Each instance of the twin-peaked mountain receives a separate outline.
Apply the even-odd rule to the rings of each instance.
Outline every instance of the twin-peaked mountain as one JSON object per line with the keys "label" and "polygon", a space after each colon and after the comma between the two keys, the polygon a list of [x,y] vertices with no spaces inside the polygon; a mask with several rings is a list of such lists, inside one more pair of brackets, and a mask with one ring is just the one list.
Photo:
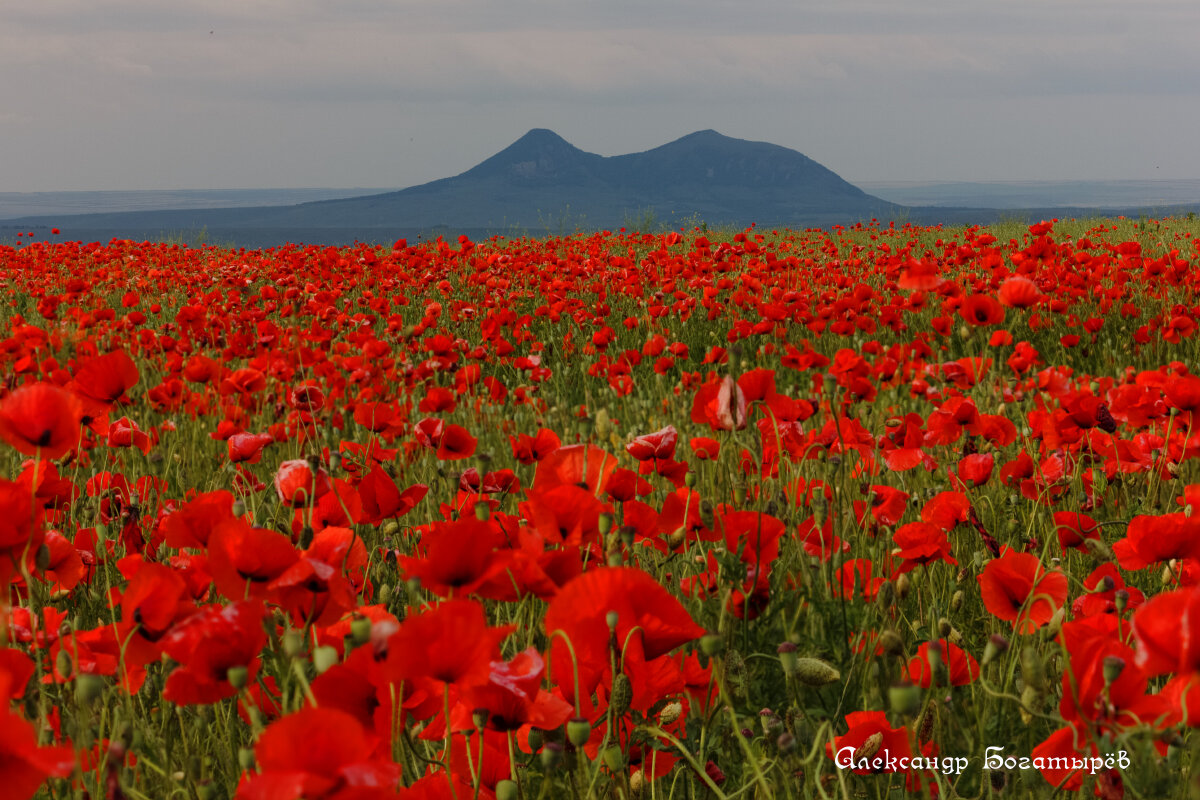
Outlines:
{"label": "twin-peaked mountain", "polygon": [[613,228],[641,223],[670,227],[696,223],[800,227],[893,218],[905,209],[867,194],[820,164],[794,150],[772,144],[734,139],[706,129],[645,152],[606,157],[580,150],[550,130],[534,129],[500,152],[459,175],[393,192],[288,206],[80,215],[71,218],[26,220],[61,226],[65,238],[78,229],[129,229],[128,239],[137,231],[182,231],[206,228],[215,236],[253,230],[308,231],[295,241],[330,241],[351,230],[361,239],[377,229],[379,241],[387,239],[390,231],[443,229],[505,232]]}

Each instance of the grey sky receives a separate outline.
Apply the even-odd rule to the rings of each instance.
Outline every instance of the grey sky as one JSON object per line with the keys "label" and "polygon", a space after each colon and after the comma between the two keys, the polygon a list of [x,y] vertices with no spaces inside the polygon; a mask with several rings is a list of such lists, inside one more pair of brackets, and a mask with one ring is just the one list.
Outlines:
{"label": "grey sky", "polygon": [[1005,0],[783,1],[649,0],[413,0],[123,0],[0,1],[0,191],[331,186],[401,187],[460,173],[535,127],[551,128],[582,149],[607,155],[645,150],[703,128],[798,149],[852,181],[1200,178],[1200,4],[1192,0]]}

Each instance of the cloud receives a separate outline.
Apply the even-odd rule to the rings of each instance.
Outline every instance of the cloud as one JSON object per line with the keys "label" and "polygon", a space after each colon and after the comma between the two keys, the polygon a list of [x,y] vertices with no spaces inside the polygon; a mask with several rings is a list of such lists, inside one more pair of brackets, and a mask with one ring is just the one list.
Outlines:
{"label": "cloud", "polygon": [[[124,164],[125,174],[193,182],[238,177],[260,185],[361,184],[364,178],[384,179],[379,164],[411,137],[413,150],[385,174],[400,186],[467,168],[532,126],[552,126],[584,148],[609,154],[658,145],[667,139],[703,127],[797,147],[811,156],[879,171],[870,178],[924,178],[896,162],[901,144],[909,163],[951,178],[980,147],[1008,155],[991,166],[998,178],[1031,163],[1010,149],[1040,135],[1046,148],[1170,147],[1159,159],[1200,176],[1200,158],[1179,133],[1137,132],[1147,118],[1192,124],[1200,100],[1193,76],[1200,73],[1200,3],[1154,0],[1138,3],[1021,0],[992,4],[914,0],[904,3],[681,0],[584,2],[539,0],[203,0],[182,4],[135,0],[97,4],[84,0],[60,0],[8,9],[0,40],[0,105],[21,118],[0,118],[0,126],[29,151],[55,147],[64,173],[108,179]],[[46,180],[45,172],[23,163],[12,177],[25,186]],[[83,120],[77,135],[91,131],[85,156],[66,154],[80,145],[67,126]],[[275,167],[279,153],[293,153],[294,161]],[[118,166],[88,164],[87,158],[104,158]]]}

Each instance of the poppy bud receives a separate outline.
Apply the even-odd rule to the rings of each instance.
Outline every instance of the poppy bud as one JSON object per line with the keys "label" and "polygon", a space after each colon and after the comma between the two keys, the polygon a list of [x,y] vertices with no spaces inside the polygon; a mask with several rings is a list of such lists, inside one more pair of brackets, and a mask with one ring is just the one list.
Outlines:
{"label": "poppy bud", "polygon": [[1030,645],[1022,649],[1022,677],[1027,685],[1035,688],[1040,692],[1045,690],[1046,682],[1043,664],[1035,648]]}
{"label": "poppy bud", "polygon": [[783,731],[776,740],[776,746],[780,752],[785,753],[792,751],[795,748],[796,742],[794,735],[788,731]]}
{"label": "poppy bud", "polygon": [[957,590],[952,596],[950,604],[950,608],[952,612],[956,612],[960,610],[964,601],[964,592],[961,590]]}
{"label": "poppy bud", "polygon": [[1107,544],[1098,539],[1084,539],[1084,545],[1090,555],[1100,561],[1105,562],[1111,562],[1115,560],[1115,556]]}
{"label": "poppy bud", "polygon": [[591,725],[585,718],[577,717],[568,721],[567,726],[567,737],[569,742],[577,748],[581,748],[589,741],[591,734]]}
{"label": "poppy bud", "polygon": [[356,647],[363,645],[370,639],[372,628],[372,621],[366,617],[357,617],[351,623],[351,643]]}
{"label": "poppy bud", "polygon": [[677,721],[682,714],[683,708],[681,702],[672,702],[663,707],[659,715],[659,720],[662,725],[669,725]]}
{"label": "poppy bud", "polygon": [[909,593],[911,585],[911,579],[909,578],[907,573],[902,573],[896,580],[895,585],[897,597],[902,600],[906,598]]}
{"label": "poppy bud", "polygon": [[1026,685],[1023,690],[1020,697],[1021,703],[1019,709],[1019,715],[1024,723],[1027,725],[1031,723],[1033,719],[1033,714],[1041,709],[1042,705],[1042,693],[1037,689],[1030,685]]}
{"label": "poppy bud", "polygon": [[620,747],[616,745],[611,745],[603,752],[602,757],[605,765],[611,772],[617,772],[623,769],[625,765],[625,760],[624,755]]}
{"label": "poppy bud", "polygon": [[518,796],[518,786],[512,779],[505,779],[497,782],[495,786],[495,793],[497,800],[516,800]]}
{"label": "poppy bud", "polygon": [[78,676],[76,680],[76,698],[79,703],[86,704],[92,702],[101,696],[104,691],[104,680],[100,676],[88,673],[83,673]]}
{"label": "poppy bud", "polygon": [[796,660],[795,676],[802,684],[812,687],[818,687],[840,680],[840,673],[834,667],[819,659],[813,658],[800,658]]}
{"label": "poppy bud", "polygon": [[39,571],[44,572],[49,568],[51,561],[51,555],[49,547],[44,542],[37,548],[35,559],[35,565]]}
{"label": "poppy bud", "polygon": [[70,655],[66,649],[62,649],[55,658],[55,670],[58,676],[65,680],[69,679],[72,674],[74,665]]}
{"label": "poppy bud", "polygon": [[1117,680],[1125,668],[1126,663],[1124,659],[1118,656],[1110,655],[1104,658],[1102,664],[1103,675],[1106,685],[1111,684]]}
{"label": "poppy bud", "polygon": [[564,750],[563,745],[557,742],[546,742],[541,751],[540,758],[543,768],[548,771],[552,769],[560,763]]}
{"label": "poppy bud", "polygon": [[716,655],[723,645],[722,638],[716,634],[706,634],[700,638],[700,649],[703,654],[710,657]]}
{"label": "poppy bud", "polygon": [[920,707],[921,701],[921,688],[909,682],[905,681],[899,684],[889,687],[888,694],[889,704],[894,711],[905,716],[913,715]]}
{"label": "poppy bud", "polygon": [[623,715],[629,710],[633,697],[632,685],[628,676],[620,672],[613,680],[610,706],[615,716],[619,717]]}
{"label": "poppy bud", "polygon": [[633,545],[636,533],[636,528],[628,525],[622,525],[619,530],[619,538],[623,545],[627,548]]}
{"label": "poppy bud", "polygon": [[937,704],[931,702],[925,709],[918,721],[916,725],[918,740],[921,745],[925,745],[929,741],[932,736],[933,730],[937,715]]}
{"label": "poppy bud", "polygon": [[236,665],[229,668],[226,673],[226,680],[233,688],[239,691],[247,686],[249,676],[249,672],[247,667],[243,665]]}
{"label": "poppy bud", "polygon": [[315,668],[318,674],[322,674],[330,668],[338,663],[339,657],[338,652],[333,646],[319,646],[314,650],[312,659]]}
{"label": "poppy bud", "polygon": [[895,603],[896,597],[896,586],[891,580],[884,580],[877,592],[876,597],[876,601],[879,606],[884,609],[888,609]]}
{"label": "poppy bud", "polygon": [[939,638],[945,638],[949,637],[953,627],[950,621],[944,617],[938,618],[937,629]]}
{"label": "poppy bud", "polygon": [[385,582],[379,586],[377,597],[379,603],[386,606],[389,602],[392,596],[392,589],[391,585]]}
{"label": "poppy bud", "polygon": [[683,545],[686,540],[686,530],[684,526],[680,526],[667,536],[667,542],[669,549],[673,550]]}
{"label": "poppy bud", "polygon": [[302,549],[306,549],[311,546],[314,536],[314,530],[311,525],[305,525],[301,532],[299,544]]}
{"label": "poppy bud", "polygon": [[249,771],[255,769],[255,758],[253,749],[245,747],[241,747],[238,751],[238,763],[242,770]]}

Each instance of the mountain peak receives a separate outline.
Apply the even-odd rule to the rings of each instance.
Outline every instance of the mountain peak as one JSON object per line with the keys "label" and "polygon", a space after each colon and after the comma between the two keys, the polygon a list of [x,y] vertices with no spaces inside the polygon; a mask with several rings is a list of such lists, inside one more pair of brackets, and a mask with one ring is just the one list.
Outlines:
{"label": "mountain peak", "polygon": [[534,128],[503,150],[463,174],[474,177],[492,176],[522,183],[559,179],[571,176],[580,178],[590,163],[601,158],[580,150],[553,131],[543,128]]}

